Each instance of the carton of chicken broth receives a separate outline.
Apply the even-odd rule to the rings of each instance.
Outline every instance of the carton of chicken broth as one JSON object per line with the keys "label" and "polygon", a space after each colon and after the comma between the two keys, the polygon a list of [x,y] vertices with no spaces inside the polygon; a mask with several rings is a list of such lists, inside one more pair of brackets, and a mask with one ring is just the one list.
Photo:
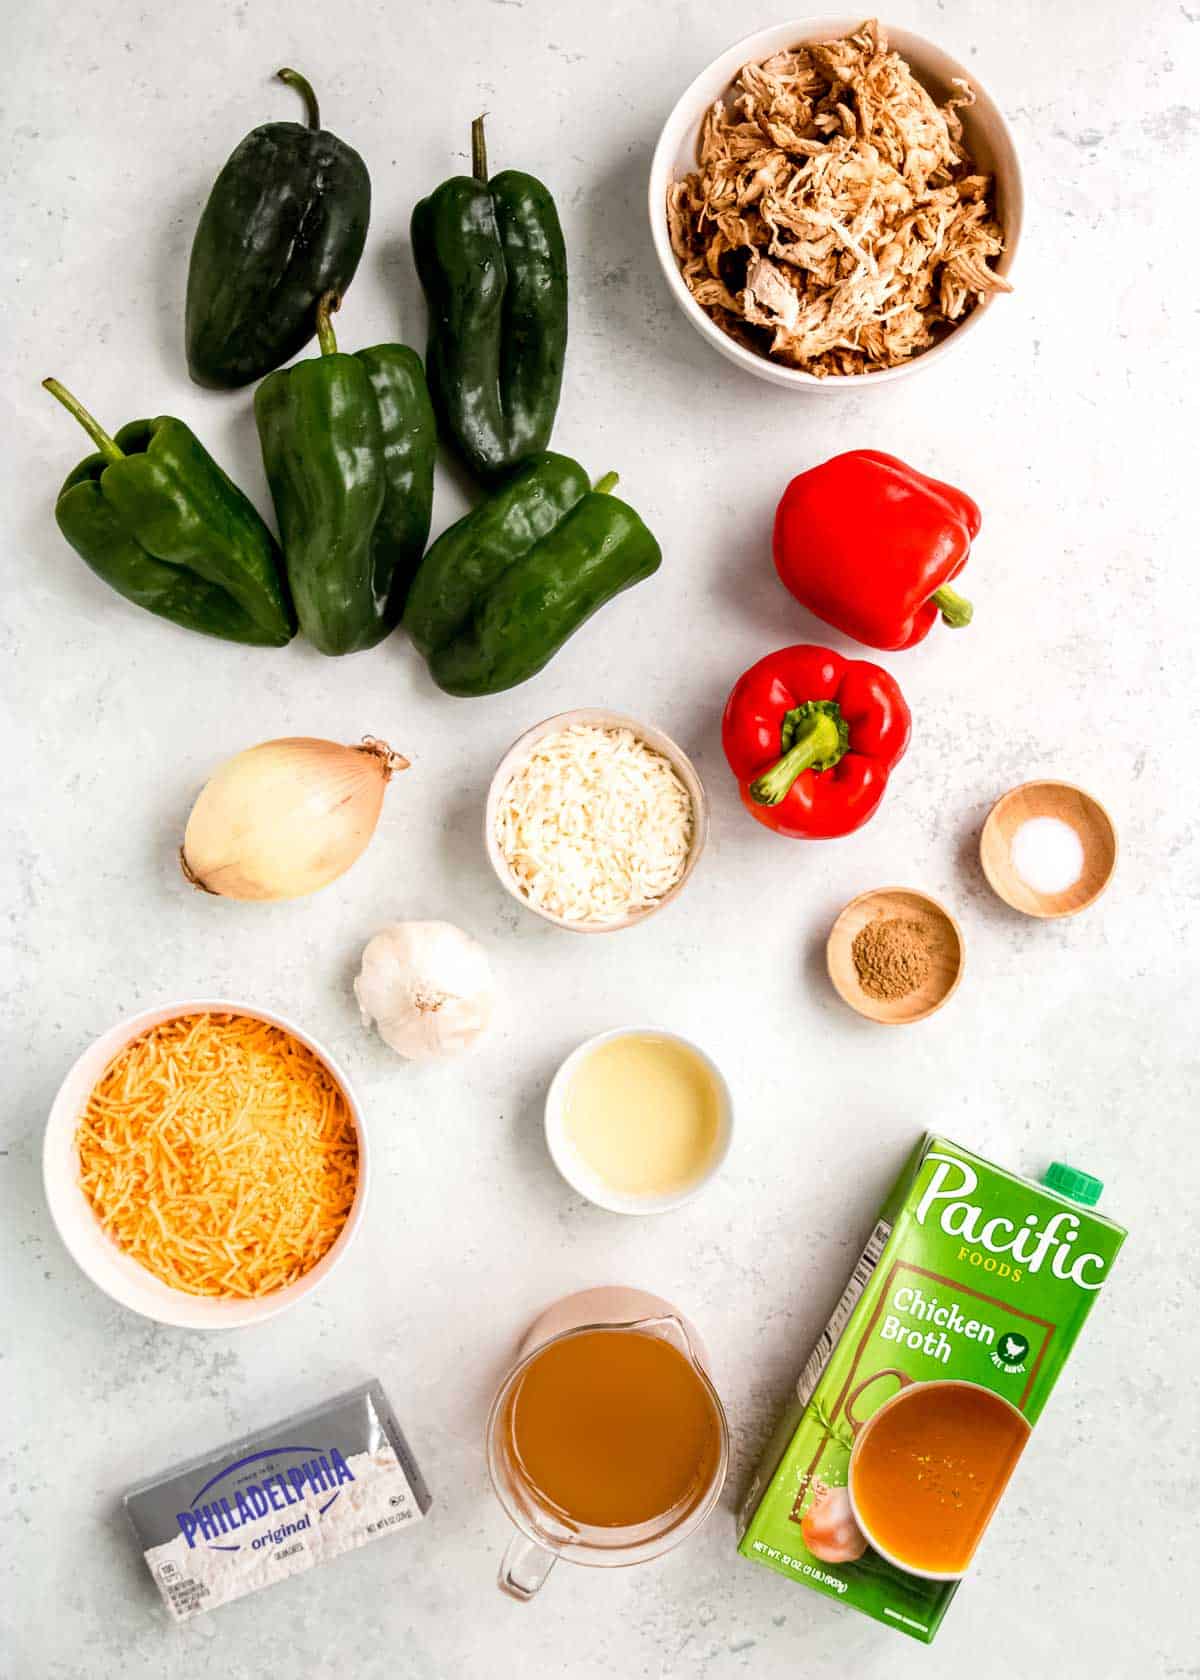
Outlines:
{"label": "carton of chicken broth", "polygon": [[[740,1554],[851,1605],[925,1643],[931,1642],[993,1510],[1123,1242],[1125,1231],[1056,1190],[1010,1175],[941,1137],[926,1136],[915,1150],[890,1194],[848,1285],[797,1383],[796,1394],[742,1507]],[[1051,1172],[1079,1196],[1094,1201],[1099,1185],[1069,1168]]]}

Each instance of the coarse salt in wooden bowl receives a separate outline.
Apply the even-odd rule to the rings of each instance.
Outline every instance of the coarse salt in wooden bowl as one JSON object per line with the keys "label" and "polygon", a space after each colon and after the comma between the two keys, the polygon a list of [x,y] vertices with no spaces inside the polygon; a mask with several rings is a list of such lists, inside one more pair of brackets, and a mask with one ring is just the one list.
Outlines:
{"label": "coarse salt in wooden bowl", "polygon": [[[956,919],[935,898],[914,889],[891,887],[865,892],[848,903],[835,921],[826,945],[827,965],[831,982],[842,999],[865,1018],[884,1024],[908,1024],[928,1018],[945,1004],[959,985],[964,962],[964,941]],[[910,992],[897,998],[878,998],[864,990],[853,956],[854,941],[863,928],[875,920],[895,920],[918,923],[930,955],[930,969],[924,981]]]}
{"label": "coarse salt in wooden bowl", "polygon": [[[1045,780],[1026,783],[1010,790],[994,804],[984,824],[980,840],[980,862],[990,886],[1007,905],[1024,914],[1045,920],[1075,915],[1094,903],[1107,888],[1115,870],[1118,854],[1116,826],[1103,804],[1082,789],[1066,782]],[[1041,891],[1021,877],[1014,862],[1013,845],[1017,833],[1028,821],[1049,818],[1064,824],[1077,836],[1082,856],[1078,879],[1058,891]]]}

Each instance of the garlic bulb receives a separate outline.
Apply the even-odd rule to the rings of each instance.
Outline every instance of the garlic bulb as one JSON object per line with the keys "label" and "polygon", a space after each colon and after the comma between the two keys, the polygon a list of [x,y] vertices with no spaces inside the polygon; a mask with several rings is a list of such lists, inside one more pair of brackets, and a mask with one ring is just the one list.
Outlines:
{"label": "garlic bulb", "polygon": [[312,738],[280,738],[241,752],[220,766],[201,792],[190,814],[179,859],[187,880],[210,893],[243,900],[291,899],[312,893],[344,873],[366,849],[377,824],[386,787],[393,773],[408,767],[408,761],[380,741],[367,736],[357,748]]}
{"label": "garlic bulb", "polygon": [[368,941],[354,988],[365,1025],[374,1025],[386,1044],[410,1060],[427,1060],[457,1054],[471,1047],[487,1027],[494,1007],[494,983],[488,955],[478,942],[450,923],[419,921],[386,925]]}

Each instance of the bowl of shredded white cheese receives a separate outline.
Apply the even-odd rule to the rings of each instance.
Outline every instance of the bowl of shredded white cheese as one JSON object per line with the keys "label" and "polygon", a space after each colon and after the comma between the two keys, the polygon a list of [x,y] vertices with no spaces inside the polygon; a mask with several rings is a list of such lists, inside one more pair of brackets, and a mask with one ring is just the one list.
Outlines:
{"label": "bowl of shredded white cheese", "polygon": [[673,900],[687,882],[701,854],[707,830],[707,801],[699,775],[683,750],[661,730],[604,709],[579,709],[548,718],[523,734],[505,754],[492,780],[485,812],[485,843],[500,884],[525,906],[554,924],[582,934],[615,931],[638,924]]}

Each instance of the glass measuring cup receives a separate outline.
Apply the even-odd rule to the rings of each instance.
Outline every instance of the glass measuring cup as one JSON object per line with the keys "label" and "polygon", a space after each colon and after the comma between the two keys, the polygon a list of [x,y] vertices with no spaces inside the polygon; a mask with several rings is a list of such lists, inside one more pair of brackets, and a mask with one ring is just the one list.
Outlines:
{"label": "glass measuring cup", "polygon": [[[525,1602],[538,1593],[558,1558],[592,1567],[620,1567],[650,1560],[684,1541],[704,1522],[719,1498],[728,1466],[728,1429],[723,1408],[704,1366],[704,1354],[693,1329],[669,1303],[635,1290],[594,1290],[566,1299],[543,1316],[522,1346],[520,1358],[501,1383],[487,1423],[488,1465],[496,1495],[518,1531],[501,1562],[498,1584],[508,1595]],[[626,1344],[606,1346],[603,1338],[632,1336],[665,1343],[686,1362],[688,1373],[664,1369],[661,1374],[683,1382],[712,1424],[696,1477],[665,1506],[630,1522],[598,1521],[571,1514],[536,1483],[518,1448],[515,1407],[539,1380],[538,1361],[615,1360],[635,1350],[642,1361],[650,1350]],[[556,1448],[564,1448],[569,1458],[578,1421],[566,1407],[552,1417]]]}

